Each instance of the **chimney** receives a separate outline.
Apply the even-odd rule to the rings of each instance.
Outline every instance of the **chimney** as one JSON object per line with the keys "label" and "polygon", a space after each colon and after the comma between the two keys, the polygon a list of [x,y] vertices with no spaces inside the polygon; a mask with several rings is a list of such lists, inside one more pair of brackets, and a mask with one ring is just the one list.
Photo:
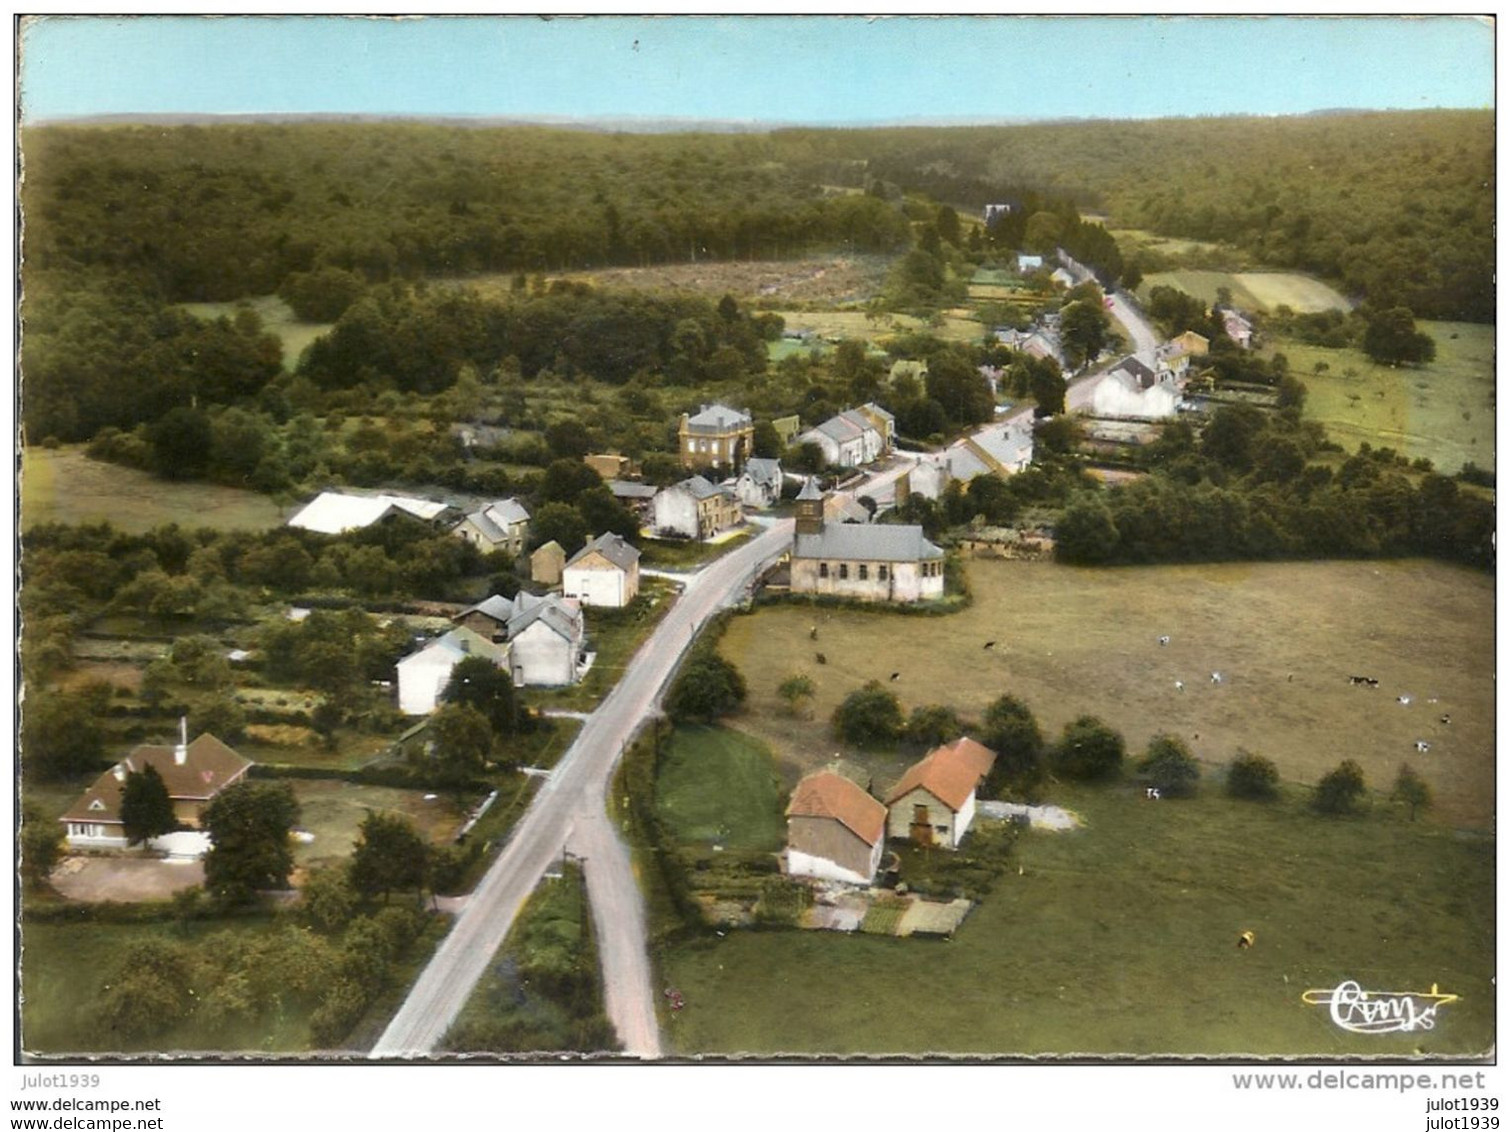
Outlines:
{"label": "chimney", "polygon": [[186,717],[180,717],[180,740],[174,751],[174,764],[181,766],[186,763],[188,742]]}

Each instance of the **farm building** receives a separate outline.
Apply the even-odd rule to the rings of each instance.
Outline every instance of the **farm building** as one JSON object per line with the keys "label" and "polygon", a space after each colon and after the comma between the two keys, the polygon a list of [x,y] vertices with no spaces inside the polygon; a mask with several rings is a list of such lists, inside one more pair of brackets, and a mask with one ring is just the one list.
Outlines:
{"label": "farm building", "polygon": [[506,644],[500,645],[466,627],[458,627],[427,644],[422,648],[397,662],[397,675],[399,710],[405,715],[424,715],[434,711],[455,666],[468,656],[483,656],[499,667],[507,667],[509,648]]}
{"label": "farm building", "polygon": [[528,532],[529,513],[517,499],[511,498],[491,503],[469,514],[453,529],[454,533],[476,546],[485,553],[500,550],[515,555],[522,552]]}
{"label": "farm building", "polygon": [[550,540],[536,549],[531,555],[531,579],[534,583],[550,586],[560,585],[566,560],[564,549],[554,540]]}
{"label": "farm building", "polygon": [[658,537],[693,539],[706,539],[738,525],[743,519],[741,507],[733,491],[713,484],[703,476],[697,475],[661,490],[654,498],[652,505],[652,531]]}
{"label": "farm building", "polygon": [[[65,825],[67,845],[73,849],[127,848],[127,841],[121,817],[121,800],[127,776],[151,766],[164,781],[179,823],[194,830],[199,826],[203,808],[220,792],[243,779],[253,764],[212,734],[203,733],[189,743],[183,730],[177,746],[141,745],[96,780],[59,820]],[[208,847],[206,838],[200,837],[200,852]]]}
{"label": "farm building", "polygon": [[750,453],[754,440],[754,423],[748,412],[715,403],[711,405],[703,405],[697,415],[682,414],[678,430],[678,446],[681,462],[684,467],[698,468],[725,465],[740,469]]}
{"label": "farm building", "polygon": [[752,457],[747,462],[744,470],[732,485],[734,493],[744,507],[755,509],[769,508],[779,501],[783,482],[783,475],[779,459]]}
{"label": "farm building", "polygon": [[977,789],[989,773],[996,757],[994,752],[970,738],[961,738],[953,743],[936,748],[908,769],[885,799],[888,812],[887,833],[890,838],[955,849],[969,828],[974,816]]}
{"label": "farm building", "polygon": [[942,598],[944,589],[944,552],[925,538],[921,526],[860,524],[829,521],[825,514],[825,498],[810,478],[797,500],[796,532],[790,558],[791,592],[845,597],[863,601],[909,602]]}
{"label": "farm building", "polygon": [[409,497],[391,495],[361,496],[335,492],[323,492],[288,520],[289,526],[327,534],[339,534],[349,531],[363,529],[379,521],[398,515],[405,515],[427,522],[438,520],[450,508],[444,503]]}
{"label": "farm building", "polygon": [[784,861],[787,874],[805,876],[865,885],[872,883],[881,860],[885,841],[887,809],[860,786],[832,769],[825,769],[808,775],[798,782],[786,811],[788,834]]}
{"label": "farm building", "polygon": [[640,551],[617,534],[610,532],[590,541],[566,563],[562,576],[563,594],[566,598],[579,600],[583,605],[613,608],[622,608],[634,600],[639,590]]}

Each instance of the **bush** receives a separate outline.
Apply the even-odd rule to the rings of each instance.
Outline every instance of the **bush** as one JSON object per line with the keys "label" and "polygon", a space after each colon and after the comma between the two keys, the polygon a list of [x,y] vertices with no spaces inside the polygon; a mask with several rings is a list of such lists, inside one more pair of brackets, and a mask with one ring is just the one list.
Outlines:
{"label": "bush", "polygon": [[1096,717],[1087,715],[1078,718],[1066,726],[1054,750],[1053,763],[1055,771],[1064,777],[1085,781],[1096,781],[1114,778],[1119,774],[1125,753],[1125,742],[1122,736]]}
{"label": "bush", "polygon": [[1151,739],[1144,756],[1137,767],[1163,797],[1188,797],[1195,793],[1200,774],[1199,765],[1181,740],[1169,735],[1159,735]]}
{"label": "bush", "polygon": [[831,723],[836,736],[843,742],[862,747],[893,745],[903,733],[904,722],[898,698],[874,679],[854,692],[850,693],[834,712]]}
{"label": "bush", "polygon": [[1339,766],[1322,778],[1316,789],[1314,805],[1319,812],[1334,815],[1346,814],[1356,811],[1365,793],[1365,783],[1362,769],[1353,759],[1343,760]]}
{"label": "bush", "polygon": [[701,651],[688,659],[666,699],[666,712],[677,722],[711,722],[736,710],[746,697],[747,689],[743,676],[734,665],[712,650]]}
{"label": "bush", "polygon": [[1241,749],[1229,764],[1226,777],[1226,793],[1232,797],[1251,800],[1268,801],[1277,798],[1279,778],[1277,768],[1271,760]]}

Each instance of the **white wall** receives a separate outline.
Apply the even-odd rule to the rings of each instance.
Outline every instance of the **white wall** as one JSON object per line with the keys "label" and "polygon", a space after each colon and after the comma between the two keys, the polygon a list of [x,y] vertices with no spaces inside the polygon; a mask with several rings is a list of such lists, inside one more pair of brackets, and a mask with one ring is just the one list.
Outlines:
{"label": "white wall", "polygon": [[657,534],[675,534],[682,537],[695,539],[699,537],[699,528],[696,502],[688,491],[669,488],[657,494],[653,501],[653,526]]}
{"label": "white wall", "polygon": [[615,608],[621,608],[632,599],[626,596],[627,575],[618,569],[573,567],[565,570],[563,577],[563,596],[578,598],[585,605]]}
{"label": "white wall", "polygon": [[879,841],[872,852],[871,876],[863,877],[851,870],[847,869],[828,859],[788,848],[786,852],[787,873],[794,876],[806,876],[860,885],[869,885],[878,866],[881,846]]}
{"label": "white wall", "polygon": [[397,667],[399,695],[399,710],[406,715],[425,715],[435,710],[439,698],[459,658],[447,650],[431,647],[398,661]]}
{"label": "white wall", "polygon": [[578,645],[567,641],[538,619],[510,641],[511,664],[516,684],[536,686],[564,686],[575,682]]}

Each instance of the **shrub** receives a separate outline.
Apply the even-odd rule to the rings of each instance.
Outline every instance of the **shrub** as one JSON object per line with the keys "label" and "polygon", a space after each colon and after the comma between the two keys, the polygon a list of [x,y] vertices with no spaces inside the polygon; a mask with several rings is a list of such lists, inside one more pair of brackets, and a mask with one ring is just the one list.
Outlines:
{"label": "shrub", "polygon": [[847,696],[835,711],[831,721],[834,732],[841,741],[861,747],[891,745],[897,741],[905,726],[898,698],[874,680]]}
{"label": "shrub", "polygon": [[1095,781],[1113,778],[1119,774],[1125,753],[1125,742],[1122,736],[1096,717],[1087,715],[1078,718],[1066,726],[1054,751],[1054,770],[1065,777],[1085,781]]}
{"label": "shrub", "polygon": [[1430,786],[1409,764],[1402,764],[1395,781],[1391,797],[1407,806],[1410,820],[1414,821],[1418,811],[1423,811],[1431,807],[1433,798]]}
{"label": "shrub", "polygon": [[1195,793],[1200,774],[1199,765],[1181,740],[1167,734],[1155,736],[1150,741],[1145,754],[1138,764],[1138,768],[1163,797],[1188,797]]}
{"label": "shrub", "polygon": [[1229,765],[1226,777],[1226,791],[1229,796],[1242,799],[1266,801],[1275,799],[1278,795],[1278,770],[1271,760],[1244,750],[1240,749]]}
{"label": "shrub", "polygon": [[1314,805],[1319,812],[1335,815],[1350,813],[1356,811],[1365,792],[1365,782],[1361,767],[1353,760],[1347,759],[1322,778],[1316,789]]}

